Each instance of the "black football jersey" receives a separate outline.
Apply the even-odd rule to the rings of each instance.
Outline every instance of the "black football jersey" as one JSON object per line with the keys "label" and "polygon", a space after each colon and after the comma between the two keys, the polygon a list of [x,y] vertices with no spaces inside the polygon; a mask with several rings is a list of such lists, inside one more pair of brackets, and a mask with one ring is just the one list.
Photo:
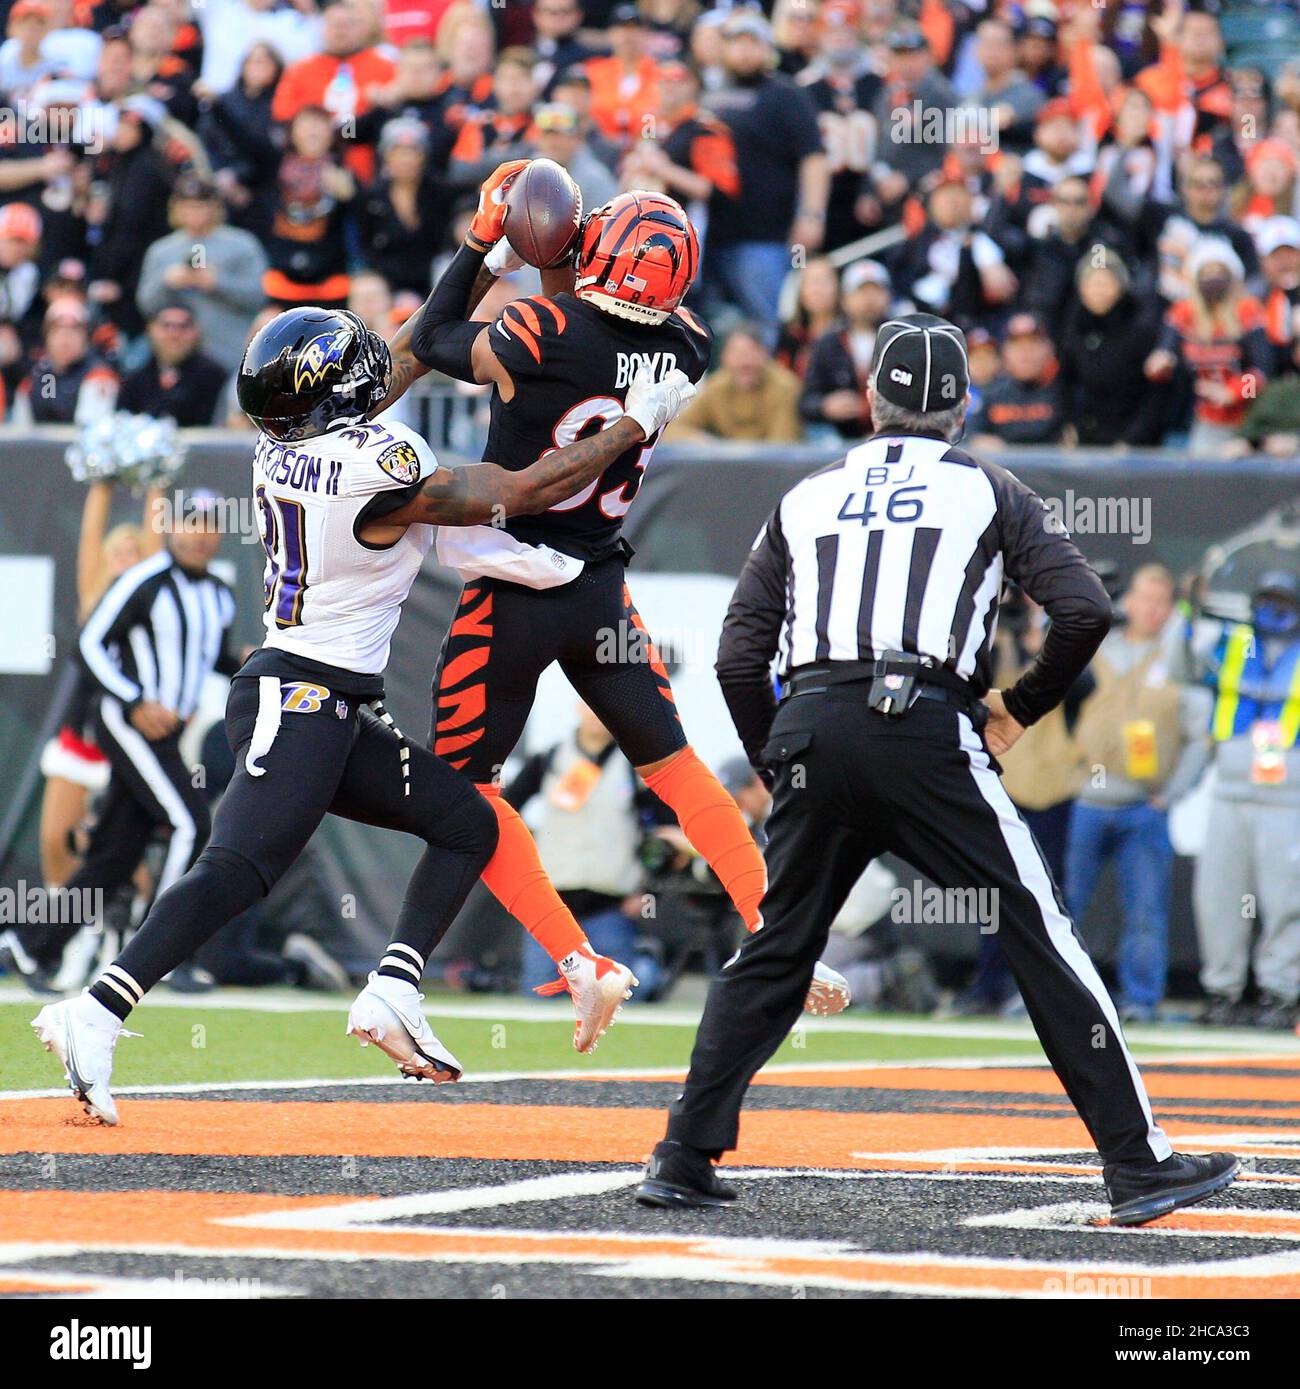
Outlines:
{"label": "black football jersey", "polygon": [[[493,391],[489,433],[483,458],[511,470],[521,470],[549,451],[591,434],[620,417],[627,387],[638,366],[645,362],[660,380],[676,367],[697,382],[709,364],[711,333],[688,309],[679,309],[655,327],[616,317],[567,293],[551,298],[538,296],[510,302],[489,329],[489,342],[516,384],[515,395],[506,403]],[[521,542],[547,545],[578,558],[596,561],[617,552],[622,520],[635,498],[658,435],[619,456],[592,485],[542,514],[509,519],[506,529]]]}

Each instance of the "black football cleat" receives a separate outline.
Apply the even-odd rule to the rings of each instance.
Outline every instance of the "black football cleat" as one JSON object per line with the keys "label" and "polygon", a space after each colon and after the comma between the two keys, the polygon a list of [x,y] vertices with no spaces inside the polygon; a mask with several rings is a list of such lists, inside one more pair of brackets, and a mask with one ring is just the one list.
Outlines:
{"label": "black football cleat", "polygon": [[1108,1165],[1103,1168],[1103,1178],[1111,1204],[1111,1224],[1123,1226],[1141,1225],[1164,1216],[1179,1208],[1194,1204],[1226,1188],[1238,1176],[1239,1160],[1229,1152],[1198,1155],[1174,1153],[1161,1162],[1145,1164],[1129,1163]]}
{"label": "black football cleat", "polygon": [[737,1191],[719,1181],[713,1164],[703,1152],[675,1141],[665,1140],[657,1144],[647,1164],[644,1178],[636,1188],[635,1197],[640,1204],[662,1208],[706,1208],[723,1206],[736,1199]]}

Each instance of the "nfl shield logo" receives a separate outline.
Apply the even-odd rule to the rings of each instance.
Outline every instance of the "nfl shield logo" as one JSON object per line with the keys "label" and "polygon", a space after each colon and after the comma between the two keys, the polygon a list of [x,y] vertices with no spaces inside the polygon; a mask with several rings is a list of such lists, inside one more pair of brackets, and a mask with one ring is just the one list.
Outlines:
{"label": "nfl shield logo", "polygon": [[339,698],[336,702],[336,717],[341,720],[347,719],[348,714],[348,705],[346,701]]}

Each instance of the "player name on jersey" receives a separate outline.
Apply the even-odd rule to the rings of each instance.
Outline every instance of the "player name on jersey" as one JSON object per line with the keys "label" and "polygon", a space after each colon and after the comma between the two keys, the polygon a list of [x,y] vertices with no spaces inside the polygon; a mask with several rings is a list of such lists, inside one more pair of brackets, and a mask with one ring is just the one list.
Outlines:
{"label": "player name on jersey", "polygon": [[279,442],[263,434],[258,437],[254,451],[255,470],[260,472],[264,482],[315,493],[321,491],[324,478],[323,495],[337,496],[344,463],[339,457],[324,459],[315,453],[304,450],[293,444]]}
{"label": "player name on jersey", "polygon": [[679,368],[678,356],[675,352],[662,351],[645,353],[621,352],[616,353],[616,368],[614,389],[622,390],[627,388],[638,369],[643,368],[652,375],[655,381],[662,381],[674,370]]}

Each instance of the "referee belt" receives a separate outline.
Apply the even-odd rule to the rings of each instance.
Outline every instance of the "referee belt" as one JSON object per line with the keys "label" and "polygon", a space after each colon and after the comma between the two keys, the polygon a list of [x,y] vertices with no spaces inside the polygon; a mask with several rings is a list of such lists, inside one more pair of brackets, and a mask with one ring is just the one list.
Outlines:
{"label": "referee belt", "polygon": [[785,687],[785,698],[825,692],[831,688],[871,683],[881,677],[891,675],[913,675],[916,681],[912,698],[939,702],[961,710],[969,710],[976,699],[967,681],[944,668],[909,662],[879,660],[875,661],[836,661],[804,665],[790,674]]}

